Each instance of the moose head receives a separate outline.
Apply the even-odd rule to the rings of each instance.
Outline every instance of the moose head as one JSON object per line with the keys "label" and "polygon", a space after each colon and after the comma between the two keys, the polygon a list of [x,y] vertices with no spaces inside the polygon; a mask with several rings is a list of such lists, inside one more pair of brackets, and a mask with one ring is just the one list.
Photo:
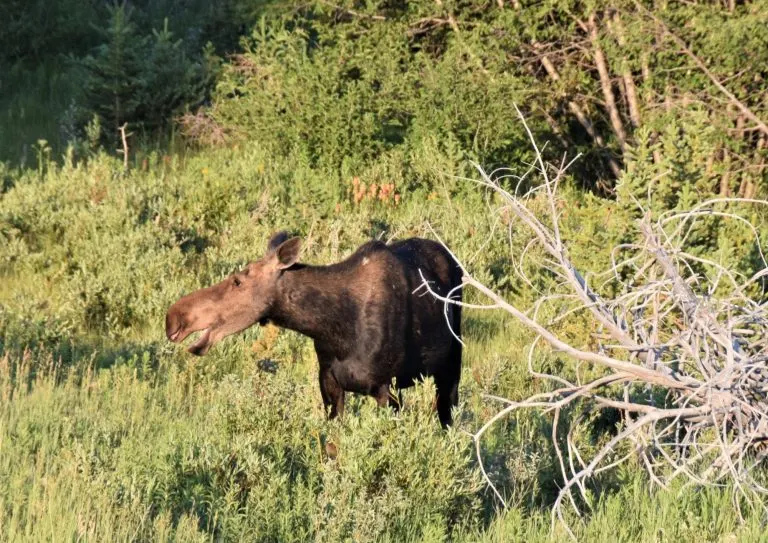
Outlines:
{"label": "moose head", "polygon": [[298,237],[291,238],[284,232],[277,232],[269,241],[266,254],[259,260],[250,263],[243,269],[232,274],[219,283],[193,292],[181,298],[171,306],[166,315],[166,336],[173,342],[180,342],[195,332],[202,331],[201,335],[187,350],[193,354],[202,356],[216,343],[226,337],[244,330],[259,322],[264,323],[277,295],[279,281],[283,271],[297,263],[301,241]]}

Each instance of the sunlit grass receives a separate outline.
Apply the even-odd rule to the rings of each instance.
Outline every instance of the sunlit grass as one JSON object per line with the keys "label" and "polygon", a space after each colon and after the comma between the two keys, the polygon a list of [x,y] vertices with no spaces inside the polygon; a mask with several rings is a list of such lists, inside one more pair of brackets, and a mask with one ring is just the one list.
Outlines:
{"label": "sunlit grass", "polygon": [[[378,409],[370,398],[351,398],[344,421],[326,422],[317,383],[317,367],[311,341],[295,333],[256,328],[218,344],[206,358],[195,358],[164,339],[163,316],[169,304],[183,293],[216,280],[261,254],[271,231],[288,227],[306,240],[302,260],[324,264],[343,258],[369,237],[432,236],[428,222],[481,279],[496,285],[524,305],[531,295],[499,273],[510,251],[503,235],[485,244],[494,222],[482,197],[447,179],[444,197],[413,191],[399,203],[355,202],[345,177],[272,158],[258,148],[214,150],[182,159],[152,155],[125,174],[120,161],[100,154],[85,164],[55,166],[14,175],[14,187],[0,198],[0,532],[9,541],[71,540],[468,541],[563,540],[564,530],[550,531],[550,507],[560,479],[550,441],[551,419],[538,413],[520,413],[484,436],[483,463],[512,507],[503,513],[481,480],[469,433],[475,430],[500,407],[483,394],[519,399],[544,387],[526,372],[531,336],[512,319],[493,312],[465,311],[464,325],[466,347],[456,428],[444,433],[432,409],[434,388],[430,382],[406,392],[401,413]],[[746,510],[744,526],[730,504],[734,489],[654,491],[636,467],[597,482],[595,512],[585,511],[583,526],[573,514],[568,520],[580,538],[596,541],[761,540],[760,517]],[[557,332],[587,340],[589,332],[575,322],[565,323]],[[536,353],[534,363],[560,364],[555,353]],[[337,182],[341,196],[322,196],[321,186]],[[601,246],[587,257],[600,258]]]}

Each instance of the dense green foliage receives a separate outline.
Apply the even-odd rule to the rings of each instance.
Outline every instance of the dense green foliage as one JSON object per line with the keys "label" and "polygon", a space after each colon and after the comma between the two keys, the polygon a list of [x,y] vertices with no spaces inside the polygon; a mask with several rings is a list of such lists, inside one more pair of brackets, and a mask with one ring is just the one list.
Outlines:
{"label": "dense green foliage", "polygon": [[[431,383],[405,395],[406,408],[397,416],[366,399],[354,400],[344,422],[327,423],[322,412],[311,341],[298,335],[266,328],[221,342],[207,358],[195,359],[163,339],[163,311],[180,293],[215,280],[262,252],[270,231],[288,225],[306,237],[304,261],[337,261],[370,235],[429,235],[423,224],[427,219],[459,255],[470,258],[476,275],[525,300],[529,295],[507,280],[505,239],[484,245],[493,223],[478,190],[452,200],[419,192],[404,194],[399,203],[344,196],[333,209],[316,206],[312,189],[328,182],[323,174],[253,149],[211,151],[187,158],[150,156],[146,171],[121,172],[121,161],[101,154],[80,165],[46,163],[42,171],[28,170],[3,197],[0,220],[3,245],[0,334],[1,450],[0,522],[11,539],[39,540],[66,533],[73,538],[198,539],[210,534],[225,540],[445,540],[549,539],[549,509],[559,477],[550,442],[551,420],[530,412],[501,424],[483,443],[485,465],[514,508],[501,516],[481,481],[470,441],[462,431],[474,429],[496,409],[481,393],[522,398],[542,386],[520,371],[531,336],[497,314],[468,312],[465,327],[467,343],[458,428],[444,434],[433,415]],[[754,515],[742,527],[730,507],[730,491],[647,494],[648,482],[635,467],[602,478],[595,491],[600,498],[588,523],[577,530],[589,539],[609,541],[618,532],[628,540],[654,540],[662,533],[693,541],[703,532],[716,539],[730,535],[758,541],[761,517]],[[580,266],[608,258],[606,248],[622,235],[625,223],[614,204],[568,190],[572,210],[565,222]],[[597,433],[580,437],[587,449],[603,441],[612,423],[597,420]],[[580,338],[586,333],[577,320],[564,324],[561,333]],[[563,364],[557,356],[542,354],[538,364]],[[636,508],[630,524],[625,521],[626,507]],[[612,210],[600,224],[589,218]]]}
{"label": "dense green foliage", "polygon": [[218,57],[236,50],[239,34],[262,13],[269,10],[269,1],[224,0],[215,2],[204,0],[125,0],[105,1],[59,0],[52,2],[40,0],[6,0],[2,4],[3,30],[0,34],[0,113],[0,159],[25,164],[34,162],[32,146],[44,138],[57,153],[86,139],[83,127],[96,115],[102,116],[102,142],[117,142],[116,128],[127,122],[137,141],[155,142],[162,139],[174,116],[201,103],[207,97],[217,70]]}
{"label": "dense green foliage", "polygon": [[[561,482],[549,415],[525,412],[499,423],[482,441],[483,463],[511,506],[503,512],[482,480],[468,435],[497,411],[485,393],[519,400],[546,387],[525,371],[532,337],[513,320],[492,312],[467,311],[460,413],[455,428],[444,433],[432,411],[432,383],[408,391],[400,414],[375,408],[371,399],[354,399],[343,422],[324,420],[311,341],[296,334],[263,327],[226,340],[200,360],[164,340],[164,311],[181,293],[212,283],[262,253],[270,233],[284,227],[304,237],[303,261],[336,262],[367,239],[439,234],[480,279],[525,307],[555,284],[532,253],[527,265],[528,285],[513,275],[509,261],[525,248],[527,233],[495,210],[494,198],[461,176],[475,177],[470,161],[522,174],[533,155],[512,103],[520,105],[549,158],[584,153],[563,185],[562,228],[576,266],[584,270],[606,269],[613,245],[636,240],[633,227],[641,203],[654,215],[690,207],[715,195],[766,196],[765,139],[634,3],[521,2],[360,2],[138,1],[124,3],[8,1],[8,32],[0,35],[2,80],[0,162],[0,532],[2,540],[82,539],[320,541],[562,541],[563,527],[550,528],[550,507]],[[594,541],[766,541],[762,513],[745,508],[743,523],[734,510],[737,488],[657,490],[634,462],[593,479],[583,521],[567,518],[579,538]],[[659,5],[652,12],[681,35],[731,91],[762,119],[767,119],[768,10],[764,3]],[[749,226],[714,216],[702,221],[689,237],[689,251],[750,274],[762,266]],[[576,438],[583,451],[594,450],[616,431],[617,420],[591,413]],[[594,59],[596,42],[607,59],[625,142],[614,129]],[[576,314],[554,328],[576,344],[590,345],[597,330]],[[126,121],[132,133],[128,170],[112,151],[116,128]],[[747,219],[768,240],[764,209],[742,204],[722,207]],[[187,111],[180,124],[189,145],[159,146],[147,134],[174,135],[173,118]],[[573,371],[561,355],[541,349],[536,365]],[[625,74],[636,82],[640,122],[634,123]],[[590,119],[591,135],[577,119],[578,110]],[[542,65],[545,57],[558,69],[556,80]],[[755,283],[753,295],[765,299],[765,284]],[[560,307],[550,306],[541,320],[557,317]]]}
{"label": "dense green foliage", "polygon": [[[765,168],[765,133],[743,130],[749,123],[663,31],[661,25],[630,3],[593,4],[546,2],[518,9],[468,2],[368,3],[357,12],[319,2],[314,8],[288,12],[278,23],[258,25],[244,43],[245,52],[228,65],[217,89],[215,106],[207,113],[224,131],[267,146],[272,152],[304,157],[314,164],[351,168],[372,162],[387,164],[390,156],[410,181],[424,175],[416,166],[425,153],[437,150],[444,159],[472,159],[490,168],[518,163],[531,155],[511,104],[521,105],[537,135],[550,141],[548,155],[558,160],[564,151],[586,155],[577,167],[582,184],[592,189],[611,185],[610,161],[627,164],[650,158],[655,170],[638,182],[644,192],[649,179],[671,170],[675,181],[663,184],[668,193],[677,193],[681,184],[691,184],[700,197],[714,193],[753,195]],[[706,4],[695,7],[666,5],[655,12],[685,38],[740,101],[764,118],[768,112],[763,81],[768,75],[768,12],[761,3],[749,3],[733,11]],[[603,56],[614,108],[608,108],[597,63],[597,52]],[[584,124],[577,123],[576,109],[583,115]]]}
{"label": "dense green foliage", "polygon": [[138,33],[132,18],[132,10],[121,6],[110,9],[108,26],[101,35],[103,43],[81,62],[86,74],[83,107],[103,119],[112,130],[116,130],[125,123],[140,123],[143,128],[150,129],[159,127],[184,105],[201,103],[205,97],[209,82],[213,76],[211,54],[208,48],[201,64],[188,59],[182,47],[182,40],[175,40],[166,19],[161,30],[155,30],[151,36],[143,36]]}

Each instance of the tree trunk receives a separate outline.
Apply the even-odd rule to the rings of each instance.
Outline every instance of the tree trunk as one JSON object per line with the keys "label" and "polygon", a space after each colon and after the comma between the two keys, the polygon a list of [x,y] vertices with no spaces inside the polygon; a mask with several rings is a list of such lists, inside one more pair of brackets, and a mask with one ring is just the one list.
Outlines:
{"label": "tree trunk", "polygon": [[649,60],[649,56],[647,52],[641,53],[641,71],[644,83],[649,83],[651,75],[650,74]]}
{"label": "tree trunk", "polygon": [[590,40],[592,44],[595,64],[598,71],[603,94],[610,121],[614,132],[623,151],[626,147],[626,133],[615,101],[606,59],[604,53],[600,47],[596,19],[594,13],[589,18],[588,24]]}
{"label": "tree trunk", "polygon": [[709,178],[713,177],[713,173],[714,163],[716,157],[720,152],[720,147],[718,146],[713,152],[709,154],[706,161],[705,170],[705,175]]}
{"label": "tree trunk", "polygon": [[[622,61],[622,75],[624,94],[628,107],[631,123],[634,128],[638,128],[641,123],[638,98],[633,76],[629,67],[628,63],[625,58]],[[626,44],[623,27],[618,12],[614,12],[612,19],[612,30],[616,37],[619,46],[623,48]]]}
{"label": "tree trunk", "polygon": [[[567,103],[569,110],[576,118],[593,140],[601,147],[605,147],[605,143],[601,135],[595,129],[592,123],[580,106],[570,99]],[[550,59],[545,53],[541,52],[541,62],[550,78],[554,81],[560,81],[559,73]],[[608,157],[608,164],[613,174],[617,177],[621,174],[621,169],[614,158]],[[533,45],[535,49],[541,51],[541,45],[534,41]]]}
{"label": "tree trunk", "polygon": [[719,196],[725,198],[730,195],[731,157],[727,147],[722,149],[723,155],[723,159],[722,163],[724,168],[724,171],[721,177],[719,187]]}
{"label": "tree trunk", "polygon": [[765,160],[761,153],[766,144],[766,136],[760,136],[757,143],[755,153],[755,162],[757,165],[754,177],[745,175],[742,180],[739,190],[739,196],[745,198],[755,198],[757,195],[757,188],[759,183],[764,180],[763,176],[765,171]]}

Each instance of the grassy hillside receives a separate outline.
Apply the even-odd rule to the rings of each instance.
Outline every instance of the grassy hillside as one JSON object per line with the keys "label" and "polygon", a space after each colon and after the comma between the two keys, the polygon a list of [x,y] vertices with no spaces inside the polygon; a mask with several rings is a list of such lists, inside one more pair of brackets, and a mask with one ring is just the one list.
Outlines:
{"label": "grassy hillside", "polygon": [[[529,412],[501,424],[483,442],[484,463],[513,507],[502,513],[481,480],[467,431],[474,430],[496,410],[482,392],[519,399],[542,386],[525,375],[525,348],[531,339],[515,322],[492,313],[468,312],[465,327],[467,344],[457,427],[443,433],[432,411],[432,383],[405,394],[406,408],[398,416],[366,399],[354,400],[343,422],[326,423],[321,407],[313,349],[308,339],[276,328],[254,329],[220,344],[202,360],[165,341],[162,323],[165,309],[181,293],[216,280],[263,252],[269,232],[286,226],[305,238],[304,261],[327,263],[344,257],[369,236],[429,235],[427,221],[481,277],[523,302],[529,295],[507,278],[503,237],[483,246],[494,223],[478,187],[442,176],[443,191],[405,193],[398,200],[358,199],[349,180],[332,208],[314,205],[313,188],[328,184],[327,174],[273,158],[251,146],[175,157],[152,155],[145,165],[124,174],[120,161],[101,154],[80,165],[47,163],[42,170],[13,175],[13,187],[3,195],[0,222],[3,239],[0,340],[3,357],[0,366],[0,525],[9,541],[58,538],[176,540],[203,539],[316,540],[547,540],[564,536],[559,527],[550,533],[549,507],[560,479],[549,439],[551,419]],[[581,525],[573,518],[578,534],[591,540],[684,540],[761,539],[761,518],[756,512],[742,526],[731,506],[734,489],[653,491],[638,467],[600,478],[595,490],[595,509]],[[599,226],[587,217],[616,205],[568,190],[571,206],[567,237],[592,240],[575,253],[582,265],[608,256],[605,249],[625,225],[617,212]],[[584,437],[583,447],[596,446],[611,430],[611,422],[597,423],[597,433]],[[585,334],[572,321],[562,332],[575,337]],[[556,356],[543,354],[542,364],[561,364]]]}
{"label": "grassy hillside", "polygon": [[[511,104],[522,107],[549,160],[584,153],[561,185],[562,234],[580,270],[606,270],[615,244],[634,242],[640,202],[656,217],[718,195],[763,198],[767,190],[765,137],[634,3],[606,4],[503,2],[283,3],[230,0],[207,12],[210,2],[135,2],[131,29],[101,3],[61,2],[49,11],[51,31],[35,33],[29,14],[45,11],[47,3],[12,2],[15,41],[0,60],[10,78],[2,80],[0,162],[0,540],[281,541],[564,541],[563,525],[551,523],[552,506],[562,482],[551,413],[521,412],[499,422],[483,438],[480,459],[509,506],[503,510],[482,478],[471,434],[500,409],[488,395],[518,400],[548,388],[527,372],[532,335],[506,314],[468,309],[464,314],[465,353],[456,425],[444,432],[433,410],[434,387],[429,381],[406,392],[402,412],[378,409],[372,399],[350,397],[344,421],[325,421],[312,342],[293,332],[256,327],[216,345],[206,357],[196,358],[165,339],[163,314],[180,295],[220,279],[263,253],[271,232],[284,228],[304,238],[302,262],[338,262],[369,238],[441,237],[477,278],[524,308],[558,287],[535,250],[525,262],[526,282],[515,274],[511,262],[525,252],[529,235],[476,180],[471,161],[523,175],[534,154]],[[704,489],[678,481],[664,491],[653,484],[635,458],[590,480],[581,518],[568,508],[566,521],[581,541],[767,541],[765,512],[750,507],[732,484]],[[766,119],[765,3],[648,6],[684,36],[743,105]],[[687,234],[690,252],[750,275],[762,267],[750,226],[768,240],[765,209],[733,203],[725,208],[747,221],[705,217]],[[611,411],[585,413],[564,409],[555,438],[562,443],[574,418],[584,416],[574,438],[585,455],[605,444],[621,427],[619,416]],[[572,344],[594,349],[598,329],[577,312],[552,327]],[[542,347],[533,362],[574,379],[600,371]],[[595,59],[599,49],[607,59],[618,111],[610,112]],[[115,151],[115,126],[125,121],[133,131],[127,169]],[[215,60],[203,43],[214,40],[217,52],[230,51],[244,31],[238,55]],[[548,305],[538,317],[544,323],[571,309],[567,302]],[[141,96],[129,113],[113,99],[126,94]],[[765,283],[755,282],[751,295],[765,303]],[[638,112],[630,104],[631,80],[637,83]],[[68,62],[50,52],[69,42]],[[114,60],[127,46],[130,63]],[[718,272],[702,264],[700,272],[713,278]]]}

